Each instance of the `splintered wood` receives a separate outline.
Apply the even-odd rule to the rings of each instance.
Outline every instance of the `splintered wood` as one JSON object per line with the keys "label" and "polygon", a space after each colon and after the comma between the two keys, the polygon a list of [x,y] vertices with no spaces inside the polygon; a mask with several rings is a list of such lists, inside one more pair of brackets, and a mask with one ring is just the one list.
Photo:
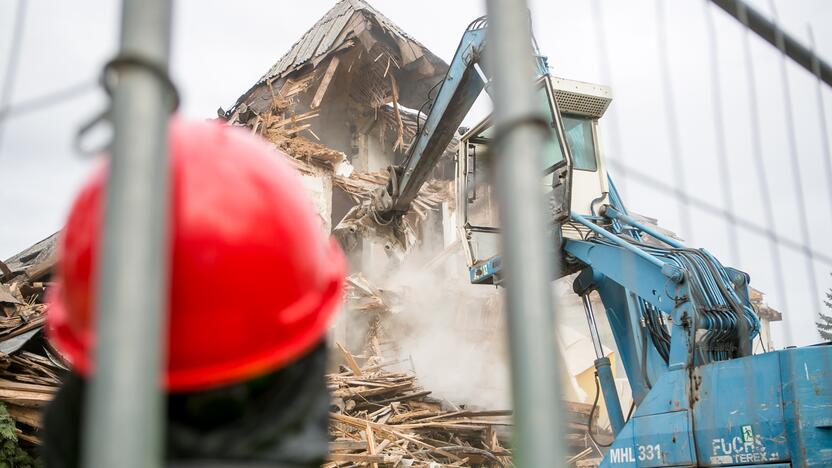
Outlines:
{"label": "splintered wood", "polygon": [[275,129],[270,132],[269,140],[274,143],[276,147],[282,150],[292,157],[298,159],[324,167],[332,168],[339,162],[346,160],[346,156],[342,153],[331,149],[323,145],[313,142],[301,137],[291,137],[284,131],[278,131],[282,129]]}
{"label": "splintered wood", "polygon": [[394,466],[411,467],[513,467],[505,439],[509,432],[511,411],[474,411],[454,407],[449,403],[431,397],[431,392],[420,388],[413,373],[387,370],[392,363],[375,364],[376,359],[368,359],[363,367],[357,367],[355,358],[338,343],[339,349],[348,365],[339,373],[326,375],[333,400],[330,428],[331,439],[329,460],[325,468],[361,466],[389,467]]}
{"label": "splintered wood", "polygon": [[48,281],[55,263],[54,248],[56,237],[54,235],[5,262],[0,262],[0,400],[16,424],[16,432],[19,439],[30,445],[39,445],[38,430],[42,427],[41,411],[52,400],[60,385],[60,377],[65,368],[65,364],[45,339],[43,330],[48,306],[43,303],[45,292],[51,285]]}
{"label": "splintered wood", "polygon": [[[387,328],[391,315],[401,313],[403,291],[379,289],[361,273],[354,273],[347,278],[345,308],[366,317],[368,324],[366,335],[358,344],[363,346],[361,355],[352,355],[340,342],[335,344],[336,352],[334,356],[342,365],[339,372],[327,375],[327,382],[333,397],[330,433],[330,455],[327,467],[377,466],[384,467],[433,467],[456,466],[483,467],[512,467],[511,451],[508,443],[512,429],[512,411],[495,408],[466,407],[457,401],[446,401],[420,385],[412,370],[413,362],[391,336]],[[563,401],[564,431],[568,458],[564,460],[563,466],[574,466],[598,453],[588,435],[590,415],[597,440],[605,443],[611,440],[609,432],[598,430],[598,411],[592,411],[592,405]],[[397,356],[400,361],[388,361],[393,356]]]}

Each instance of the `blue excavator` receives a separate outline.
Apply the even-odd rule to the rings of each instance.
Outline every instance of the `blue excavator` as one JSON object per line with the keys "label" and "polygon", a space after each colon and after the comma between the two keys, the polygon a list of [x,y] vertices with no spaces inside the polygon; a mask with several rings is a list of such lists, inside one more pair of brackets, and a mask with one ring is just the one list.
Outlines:
{"label": "blue excavator", "polygon": [[[753,354],[753,342],[760,334],[760,322],[749,300],[749,275],[723,264],[706,250],[688,247],[659,229],[630,215],[606,171],[598,125],[612,99],[608,87],[550,77],[545,57],[538,55],[537,98],[550,124],[550,137],[540,160],[541,191],[547,194],[553,244],[557,247],[558,278],[573,274],[573,289],[582,299],[596,355],[596,370],[614,438],[600,465],[606,467],[789,467],[832,466],[832,345],[826,344]],[[461,132],[456,167],[458,225],[473,284],[501,284],[501,260],[497,248],[500,229],[487,174],[493,127],[489,118],[469,129],[458,129],[480,92],[489,90],[488,62],[484,61],[487,21],[482,17],[468,26],[424,120],[401,165],[390,168],[390,181],[370,207],[375,221],[395,225],[405,214],[456,132]],[[600,296],[632,394],[636,410],[624,417],[608,359],[603,354],[590,295],[593,291]]]}

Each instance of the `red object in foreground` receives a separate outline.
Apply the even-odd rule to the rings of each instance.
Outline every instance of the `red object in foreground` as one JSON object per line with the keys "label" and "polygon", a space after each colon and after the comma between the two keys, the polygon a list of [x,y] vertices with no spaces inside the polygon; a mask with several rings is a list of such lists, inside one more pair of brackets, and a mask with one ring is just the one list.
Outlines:
{"label": "red object in foreground", "polygon": [[[334,241],[328,240],[295,171],[270,146],[253,136],[218,123],[172,120],[170,125],[171,229],[171,266],[168,319],[168,359],[164,380],[170,391],[196,390],[239,381],[279,368],[304,354],[324,336],[330,318],[341,301],[345,269],[344,257]],[[51,339],[80,375],[91,375],[93,364],[97,255],[100,251],[106,166],[97,169],[75,200],[60,241],[57,285],[51,294],[48,318]]]}

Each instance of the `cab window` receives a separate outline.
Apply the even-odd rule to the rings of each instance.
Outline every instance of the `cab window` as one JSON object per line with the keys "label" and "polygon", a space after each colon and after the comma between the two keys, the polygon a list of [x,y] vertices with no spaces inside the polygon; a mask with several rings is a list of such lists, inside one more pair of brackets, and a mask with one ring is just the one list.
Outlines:
{"label": "cab window", "polygon": [[547,117],[550,129],[550,138],[546,140],[546,146],[543,155],[542,168],[545,175],[553,171],[555,166],[564,161],[564,155],[562,150],[557,132],[555,131],[556,125],[554,118],[555,113],[552,107],[550,98],[546,86],[539,86],[536,92],[536,102],[540,109]]}
{"label": "cab window", "polygon": [[569,146],[574,169],[589,171],[597,171],[596,153],[592,127],[593,123],[591,119],[583,117],[567,115],[563,115],[562,118],[564,130],[567,142]]}

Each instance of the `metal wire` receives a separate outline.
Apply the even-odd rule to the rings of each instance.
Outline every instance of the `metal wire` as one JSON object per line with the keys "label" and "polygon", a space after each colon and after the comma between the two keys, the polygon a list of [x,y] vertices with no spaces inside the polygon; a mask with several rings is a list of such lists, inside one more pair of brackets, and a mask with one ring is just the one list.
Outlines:
{"label": "metal wire", "polygon": [[68,86],[59,90],[50,92],[24,101],[2,107],[0,107],[0,122],[12,118],[47,109],[79,97],[97,88],[98,84],[95,80],[87,80]]}
{"label": "metal wire", "polygon": [[[614,89],[615,88],[609,51],[607,45],[606,27],[604,27],[602,6],[600,0],[592,0],[590,3],[594,25],[597,48],[597,54],[602,82]],[[621,161],[625,161],[622,143],[621,141],[620,124],[618,112],[613,109],[606,114],[603,120],[608,131],[612,151],[606,151],[607,154],[611,154]],[[618,181],[619,190],[626,193],[626,188],[627,182],[626,177],[622,177]]]}
{"label": "metal wire", "polygon": [[[663,94],[670,147],[670,159],[674,182],[680,189],[683,194],[689,193],[686,186],[685,174],[680,135],[676,114],[675,102],[671,80],[668,44],[668,37],[666,29],[667,20],[664,9],[665,2],[661,0],[656,0],[657,32],[657,42]],[[683,236],[688,238],[692,243],[694,239],[693,225],[689,207],[685,200],[682,198],[677,201],[680,215],[681,231]]]}
{"label": "metal wire", "polygon": [[777,10],[773,0],[769,0],[769,4],[773,17],[773,21],[776,27],[776,42],[781,54],[780,67],[784,111],[789,149],[790,163],[798,208],[800,235],[805,248],[805,266],[809,284],[810,293],[815,300],[811,301],[817,317],[821,313],[820,300],[821,296],[816,277],[811,247],[811,241],[808,216],[803,188],[800,158],[798,152],[790,86],[787,67],[787,58],[782,28],[778,27],[779,20]]}
{"label": "metal wire", "polygon": [[717,159],[719,166],[719,173],[723,205],[724,205],[729,217],[726,224],[727,237],[729,245],[729,255],[733,265],[741,265],[739,240],[734,220],[735,207],[733,202],[732,181],[728,160],[726,138],[724,128],[721,81],[718,59],[718,40],[711,8],[711,0],[704,0],[703,5],[704,6],[708,40],[708,48],[711,72],[712,106],[713,113],[714,133],[716,141]]}
{"label": "metal wire", "polygon": [[812,65],[813,72],[816,78],[816,101],[818,109],[818,116],[823,154],[823,158],[826,180],[826,187],[828,191],[829,205],[830,210],[832,210],[832,155],[830,152],[830,143],[828,135],[828,129],[823,96],[823,81],[821,80],[820,67],[816,53],[816,47],[814,35],[811,25],[807,23],[807,30],[810,42],[811,49],[814,59]]}
{"label": "metal wire", "polygon": [[[638,169],[626,166],[617,161],[611,161],[607,162],[619,173],[624,174],[633,181],[650,188],[677,198],[684,198],[689,205],[715,216],[728,220],[731,216],[724,208],[689,194],[684,194],[677,188],[667,182],[652,176]],[[802,254],[806,254],[806,247],[797,241],[781,236],[771,229],[755,222],[735,215],[732,219],[737,227],[767,238],[777,246],[781,246]],[[832,256],[810,249],[811,255],[815,260],[828,266],[832,267]],[[783,272],[775,272],[781,279]],[[783,284],[778,281],[778,286]]]}
{"label": "metal wire", "polygon": [[[748,25],[748,19],[745,5],[741,3],[739,15],[741,22],[744,26],[743,43],[745,66],[749,103],[749,120],[750,124],[753,164],[759,188],[765,225],[769,227],[763,229],[766,233],[769,240],[768,244],[773,268],[772,272],[775,278],[776,297],[785,305],[787,301],[783,265],[778,245],[780,240],[776,232],[776,226],[772,203],[766,171],[765,162],[763,157],[759,116],[759,106],[757,101],[756,84],[750,39],[751,32]],[[790,337],[788,322],[783,321],[789,337]]]}
{"label": "metal wire", "polygon": [[[17,69],[21,52],[25,21],[27,4],[27,0],[18,0],[8,58],[6,65],[6,71],[0,95],[0,109],[5,109],[11,100],[12,95],[17,74]],[[0,120],[0,152],[2,152],[2,145],[4,129],[3,122],[4,121]]]}
{"label": "metal wire", "polygon": [[[803,263],[809,276],[806,293],[814,298],[811,303],[817,312],[821,306],[815,267],[832,267],[832,256],[817,250],[811,244],[809,219],[798,152],[794,112],[783,51],[783,32],[774,21],[772,30],[779,31],[778,41],[770,40],[781,48],[781,70],[787,137],[790,153],[788,161],[792,167],[791,181],[796,191],[800,234],[792,238],[779,234],[774,203],[777,187],[769,183],[769,175],[763,152],[762,116],[757,94],[757,77],[750,38],[754,32],[749,24],[749,13],[744,3],[739,3],[737,16],[740,21],[743,59],[737,67],[743,70],[748,102],[751,157],[749,179],[756,182],[759,192],[754,194],[763,208],[761,219],[748,218],[740,212],[736,174],[731,173],[729,138],[726,119],[730,97],[724,94],[719,58],[720,37],[716,15],[708,5],[704,5],[706,36],[710,67],[712,122],[715,139],[717,181],[721,186],[718,201],[712,202],[687,189],[680,127],[674,98],[669,43],[668,7],[660,0],[656,1],[658,53],[670,150],[671,178],[659,177],[640,167],[631,167],[618,158],[607,158],[610,172],[634,185],[650,188],[671,196],[680,213],[681,229],[689,238],[693,210],[719,217],[725,222],[726,243],[730,252],[725,258],[739,267],[743,254],[741,241],[745,232],[765,238],[770,273],[772,281],[770,300],[785,307],[796,298],[790,297],[786,281],[785,254]],[[816,100],[822,134],[823,156],[831,209],[832,201],[832,145],[828,137],[822,87],[819,80]],[[590,10],[600,40],[597,45],[602,73],[607,74],[609,59],[607,55],[600,0],[592,0]],[[782,328],[787,343],[794,339],[789,321],[783,321]],[[644,323],[656,318],[643,310]],[[655,343],[662,340],[660,334],[650,332]],[[611,228],[620,235],[633,233],[622,232],[619,225]],[[817,56],[813,68],[817,78],[819,65]]]}

